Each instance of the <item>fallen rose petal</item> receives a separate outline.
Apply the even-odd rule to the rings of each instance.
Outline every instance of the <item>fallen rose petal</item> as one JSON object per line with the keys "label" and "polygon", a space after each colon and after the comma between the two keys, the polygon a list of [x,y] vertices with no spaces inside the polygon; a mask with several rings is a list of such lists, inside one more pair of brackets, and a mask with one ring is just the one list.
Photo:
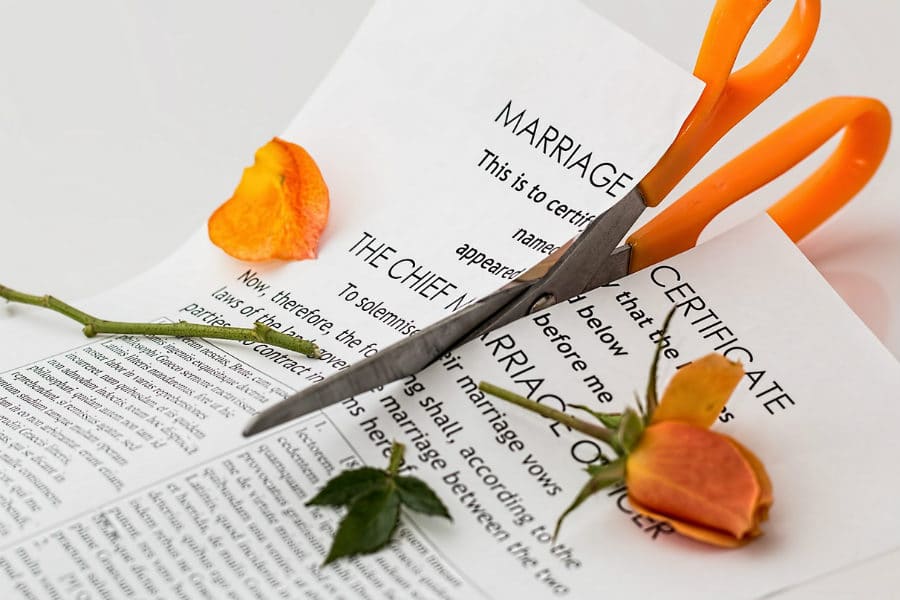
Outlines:
{"label": "fallen rose petal", "polygon": [[756,528],[754,534],[758,535],[761,533],[757,525],[768,518],[768,512],[774,501],[773,490],[772,484],[763,464],[752,452],[733,438],[728,437],[729,441],[737,447],[753,470],[761,486],[760,496],[757,503],[757,508],[755,518]]}
{"label": "fallen rose petal", "polygon": [[328,191],[319,169],[308,153],[300,146],[274,137],[256,152],[254,165],[245,169],[241,179],[232,197],[216,210],[209,219],[208,230],[211,241],[233,257],[249,261],[260,261],[272,259],[299,260],[316,257],[319,238],[327,222],[329,207]]}
{"label": "fallen rose petal", "polygon": [[697,426],[677,421],[666,421],[648,427],[637,446],[627,458],[625,479],[631,502],[653,516],[667,521],[686,535],[721,545],[721,535],[729,536],[738,542],[759,534],[759,522],[766,517],[772,498],[770,481],[758,459],[730,438]]}
{"label": "fallen rose petal", "polygon": [[676,371],[651,419],[654,424],[672,420],[707,428],[714,423],[744,373],[742,365],[730,361],[720,354],[710,354]]}
{"label": "fallen rose petal", "polygon": [[669,515],[665,515],[651,510],[629,497],[629,503],[633,510],[647,517],[670,524],[677,533],[695,540],[722,547],[731,548],[738,547],[750,541],[753,536],[749,536],[739,539],[730,534],[679,520]]}

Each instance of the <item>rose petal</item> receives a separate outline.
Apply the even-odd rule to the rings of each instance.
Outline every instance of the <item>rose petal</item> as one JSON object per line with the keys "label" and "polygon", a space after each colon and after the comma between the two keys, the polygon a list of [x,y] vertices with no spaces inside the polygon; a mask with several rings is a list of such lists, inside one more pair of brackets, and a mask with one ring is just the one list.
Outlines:
{"label": "rose petal", "polygon": [[772,483],[762,462],[751,451],[734,439],[728,436],[724,436],[741,452],[745,459],[753,470],[760,484],[760,493],[757,503],[757,508],[754,518],[754,530],[759,536],[759,523],[768,519],[768,512],[774,501]]}
{"label": "rose petal", "polygon": [[756,470],[739,447],[729,438],[703,428],[676,421],[667,421],[649,426],[645,431],[638,445],[629,456],[626,466],[626,481],[631,499],[650,510],[673,520],[729,534],[738,540],[758,530],[760,499],[765,493],[765,484],[758,480]]}
{"label": "rose petal", "polygon": [[745,544],[755,536],[751,535],[739,539],[728,533],[679,520],[667,515],[663,515],[649,509],[642,505],[629,495],[629,503],[634,510],[646,516],[669,524],[677,532],[692,539],[722,547],[734,548]]}
{"label": "rose petal", "polygon": [[742,366],[738,363],[731,362],[720,354],[709,354],[677,371],[663,394],[659,405],[653,415],[652,422],[678,421],[706,428],[710,427],[716,420],[744,373]]}
{"label": "rose petal", "polygon": [[246,169],[232,197],[216,210],[209,219],[208,230],[211,241],[233,257],[243,260],[258,261],[273,259],[298,260],[315,257],[319,238],[327,222],[329,206],[328,190],[316,164],[306,151],[298,145],[274,138],[256,152],[254,165]]}

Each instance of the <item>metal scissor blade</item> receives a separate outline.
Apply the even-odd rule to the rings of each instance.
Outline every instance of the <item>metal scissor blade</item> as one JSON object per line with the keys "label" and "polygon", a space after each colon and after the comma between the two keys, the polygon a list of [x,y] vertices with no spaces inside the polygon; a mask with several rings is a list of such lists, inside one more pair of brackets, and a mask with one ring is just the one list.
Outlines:
{"label": "metal scissor blade", "polygon": [[630,268],[631,253],[632,247],[628,244],[624,244],[616,248],[602,264],[591,279],[587,289],[593,289],[619,279],[629,274]]}
{"label": "metal scissor blade", "polygon": [[621,257],[614,249],[645,208],[644,198],[636,188],[591,223],[548,272],[544,278],[512,284],[409,337],[383,349],[379,353],[294,394],[260,413],[244,429],[243,436],[249,436],[323,408],[340,401],[422,370],[446,351],[462,342],[509,323],[530,313],[539,299],[543,301],[542,306],[550,306],[561,300],[567,299],[627,273],[627,266],[618,269]]}
{"label": "metal scissor blade", "polygon": [[[616,247],[646,207],[639,185],[593,221],[549,270],[546,275],[499,314],[482,325],[474,335],[495,329],[534,312],[538,307],[542,309],[575,296],[616,278],[614,270],[610,270],[608,279],[605,270],[610,259],[618,261],[621,257],[613,256]],[[627,266],[619,277],[628,272]]]}
{"label": "metal scissor blade", "polygon": [[243,431],[245,437],[261,432],[285,422],[305,415],[379,386],[384,385],[421,370],[465,338],[483,322],[527,290],[533,282],[521,282],[505,287],[413,335],[384,348],[375,355],[360,362],[288,397],[255,416]]}

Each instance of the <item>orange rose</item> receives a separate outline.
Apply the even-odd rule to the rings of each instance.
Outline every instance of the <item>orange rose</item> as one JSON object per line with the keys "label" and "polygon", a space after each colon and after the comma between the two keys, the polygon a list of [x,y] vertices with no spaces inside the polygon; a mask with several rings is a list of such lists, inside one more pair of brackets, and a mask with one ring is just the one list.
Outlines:
{"label": "orange rose", "polygon": [[591,423],[484,382],[479,387],[484,391],[602,441],[617,455],[588,467],[589,479],[557,521],[556,534],[567,515],[600,490],[622,481],[627,485],[630,502],[636,511],[670,524],[679,533],[707,543],[729,547],[738,546],[761,534],[759,523],[765,519],[773,500],[771,483],[761,462],[757,457],[732,438],[709,430],[743,375],[742,367],[717,354],[711,354],[678,370],[658,403],[656,399],[656,369],[661,349],[658,345],[650,372],[646,405],[626,409],[621,413],[599,413],[585,406],[569,404],[569,408],[582,410],[594,416],[600,423]]}
{"label": "orange rose", "polygon": [[316,257],[318,241],[327,221],[329,209],[329,197],[327,187],[315,162],[302,147],[278,138],[274,138],[256,152],[254,165],[245,169],[237,188],[232,197],[216,210],[209,219],[208,230],[211,241],[235,258],[250,261],[259,261],[272,259],[299,260]]}
{"label": "orange rose", "polygon": [[625,465],[625,477],[631,505],[639,512],[670,523],[678,532],[699,540],[722,546],[737,546],[760,534],[759,523],[765,519],[773,500],[771,483],[761,462],[752,453],[730,437],[709,430],[743,375],[742,367],[716,354],[711,354],[679,370],[673,378],[639,441],[629,453]]}

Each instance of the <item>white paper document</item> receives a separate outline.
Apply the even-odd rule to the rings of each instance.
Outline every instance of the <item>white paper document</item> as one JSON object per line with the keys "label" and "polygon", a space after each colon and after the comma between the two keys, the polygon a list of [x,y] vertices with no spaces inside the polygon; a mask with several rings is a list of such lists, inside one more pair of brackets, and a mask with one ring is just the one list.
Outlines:
{"label": "white paper document", "polygon": [[[31,307],[5,306],[0,363],[0,598],[533,598],[646,595],[733,597],[765,594],[891,547],[900,530],[883,477],[898,444],[881,431],[896,416],[900,374],[894,361],[772,223],[763,218],[685,255],[500,330],[449,354],[426,371],[249,440],[239,436],[249,417],[296,389],[321,380],[502,286],[569,239],[640,180],[668,146],[699,94],[700,83],[575,2],[477,3],[469,0],[444,6],[401,1],[378,3],[322,87],[281,137],[302,144],[317,159],[331,191],[332,214],[316,261],[248,265],[232,260],[211,245],[202,231],[152,272],[79,306],[106,319],[184,320],[243,326],[255,320],[319,343],[324,357],[315,361],[263,344],[130,336],[84,337],[60,316]],[[764,460],[774,481],[776,502],[764,538],[739,551],[713,550],[674,536],[666,525],[632,514],[620,487],[597,495],[570,518],[557,542],[549,540],[554,521],[586,479],[582,468],[597,457],[597,445],[580,435],[479,393],[482,378],[563,410],[575,402],[610,411],[626,406],[644,385],[662,318],[675,305],[678,312],[661,369],[664,381],[678,365],[715,349],[743,362],[748,373],[717,427],[738,437]],[[446,502],[454,522],[404,513],[395,542],[379,554],[320,567],[340,514],[303,505],[334,473],[364,463],[382,466],[393,438],[408,444],[405,472],[426,480]],[[860,490],[884,491],[858,508]]]}
{"label": "white paper document", "polygon": [[[242,406],[280,395],[288,385],[250,351],[199,341],[120,337],[96,341],[3,374],[5,549],[0,557],[7,592],[27,597],[56,591],[63,597],[266,597],[581,598],[601,591],[616,597],[758,597],[893,547],[900,527],[891,510],[894,490],[884,477],[900,443],[883,433],[883,423],[898,418],[899,366],[775,226],[764,216],[689,253],[494,332],[450,354],[424,372],[251,440],[216,434],[208,426],[225,412],[239,416],[218,425],[243,422]],[[747,373],[716,428],[739,438],[764,460],[774,483],[776,501],[762,538],[737,551],[714,549],[677,537],[667,525],[632,513],[620,486],[599,494],[570,516],[558,541],[549,540],[554,522],[585,480],[584,466],[598,457],[595,442],[477,392],[477,381],[488,380],[564,410],[575,402],[610,411],[623,407],[643,387],[660,320],[672,306],[679,307],[661,370],[664,382],[678,364],[717,348],[744,362]],[[395,543],[376,556],[348,560],[320,569],[338,514],[302,506],[333,473],[362,463],[383,464],[392,438],[408,444],[406,472],[427,480],[448,504],[454,523],[405,513]],[[31,508],[51,505],[53,491],[70,489],[56,482],[54,471],[81,479],[82,504],[71,498],[42,512],[65,517],[47,518],[27,536]],[[195,437],[220,439],[205,461],[197,461],[169,434],[200,418]],[[135,444],[143,447],[145,478],[133,473],[135,463],[109,468]],[[110,493],[116,474],[150,482]],[[66,470],[66,463],[84,457],[91,465]],[[864,509],[859,508],[860,490],[871,490]],[[780,264],[780,278],[773,280],[769,264]],[[175,414],[174,425],[151,427]],[[150,379],[158,392],[141,391]]]}

